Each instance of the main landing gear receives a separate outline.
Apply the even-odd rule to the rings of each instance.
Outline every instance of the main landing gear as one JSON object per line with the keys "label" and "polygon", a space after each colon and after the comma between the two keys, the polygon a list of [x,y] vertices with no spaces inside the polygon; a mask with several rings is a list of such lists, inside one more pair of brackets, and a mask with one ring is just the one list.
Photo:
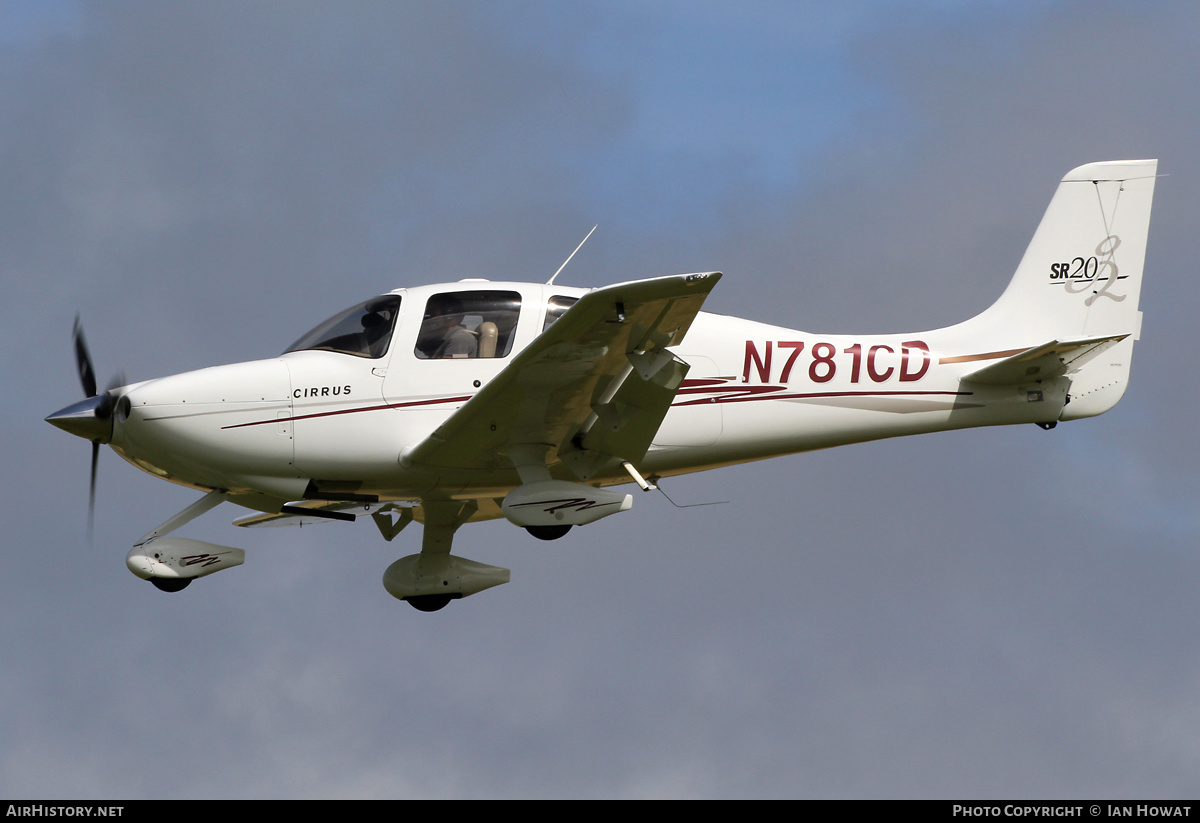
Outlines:
{"label": "main landing gear", "polygon": [[541,540],[549,541],[558,539],[566,535],[572,527],[571,525],[554,525],[550,526],[526,526],[526,531],[532,536]]}
{"label": "main landing gear", "polygon": [[155,587],[161,591],[171,593],[180,591],[187,587],[193,578],[174,578],[152,577],[148,579]]}
{"label": "main landing gear", "polygon": [[474,501],[427,501],[423,501],[424,528],[421,553],[401,558],[389,566],[383,576],[383,585],[389,593],[423,612],[433,612],[445,607],[449,602],[507,582],[510,578],[510,570],[473,561],[450,554],[453,536],[458,527],[467,522],[478,508]]}

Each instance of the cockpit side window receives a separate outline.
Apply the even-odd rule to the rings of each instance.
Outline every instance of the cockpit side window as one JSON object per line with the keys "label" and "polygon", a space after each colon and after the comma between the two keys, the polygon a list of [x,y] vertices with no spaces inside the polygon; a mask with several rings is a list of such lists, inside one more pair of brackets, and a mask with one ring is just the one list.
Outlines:
{"label": "cockpit side window", "polygon": [[386,354],[399,312],[401,299],[399,295],[384,295],[364,302],[336,315],[318,326],[291,345],[284,353],[306,350],[329,351],[367,358],[379,358]]}
{"label": "cockpit side window", "polygon": [[579,297],[573,297],[557,295],[550,298],[547,305],[547,309],[543,327],[543,332],[551,326],[556,321],[572,306],[578,301]]}
{"label": "cockpit side window", "polygon": [[469,291],[440,293],[429,298],[414,353],[420,359],[498,358],[507,356],[512,347],[521,304],[520,293],[508,291]]}

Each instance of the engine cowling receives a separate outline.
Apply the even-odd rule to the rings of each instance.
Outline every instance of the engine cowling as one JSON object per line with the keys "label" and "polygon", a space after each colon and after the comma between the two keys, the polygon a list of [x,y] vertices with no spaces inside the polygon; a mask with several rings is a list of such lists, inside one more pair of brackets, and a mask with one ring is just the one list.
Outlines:
{"label": "engine cowling", "polygon": [[126,562],[132,573],[143,579],[190,579],[206,576],[221,570],[244,564],[245,550],[181,537],[156,537],[133,547],[127,555]]}
{"label": "engine cowling", "polygon": [[523,527],[582,525],[593,522],[603,517],[632,508],[633,495],[566,481],[549,480],[530,483],[518,487],[508,494],[502,504],[502,512],[510,522]]}

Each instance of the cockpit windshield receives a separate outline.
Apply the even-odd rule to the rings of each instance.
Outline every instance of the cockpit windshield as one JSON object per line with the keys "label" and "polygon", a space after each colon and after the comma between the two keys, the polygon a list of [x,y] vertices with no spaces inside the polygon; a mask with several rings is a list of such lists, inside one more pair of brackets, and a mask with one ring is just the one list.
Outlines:
{"label": "cockpit windshield", "polygon": [[307,350],[329,351],[368,358],[379,358],[386,354],[399,312],[401,299],[399,295],[384,295],[361,303],[336,315],[318,326],[291,345],[284,353]]}

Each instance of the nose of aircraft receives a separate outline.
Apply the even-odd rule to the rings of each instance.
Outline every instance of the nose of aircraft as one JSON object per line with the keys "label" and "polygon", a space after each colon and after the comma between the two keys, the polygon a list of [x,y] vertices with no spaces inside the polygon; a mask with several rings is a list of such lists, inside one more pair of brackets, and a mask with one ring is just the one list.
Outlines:
{"label": "nose of aircraft", "polygon": [[111,440],[113,425],[113,412],[115,401],[111,393],[104,393],[86,399],[61,409],[45,418],[47,422],[65,431],[93,442],[107,443]]}
{"label": "nose of aircraft", "polygon": [[111,441],[114,429],[114,414],[119,404],[127,402],[114,388],[63,408],[47,417],[46,421],[63,430],[92,442],[92,448],[89,501],[89,535],[91,532],[94,513],[97,468],[100,445]]}

